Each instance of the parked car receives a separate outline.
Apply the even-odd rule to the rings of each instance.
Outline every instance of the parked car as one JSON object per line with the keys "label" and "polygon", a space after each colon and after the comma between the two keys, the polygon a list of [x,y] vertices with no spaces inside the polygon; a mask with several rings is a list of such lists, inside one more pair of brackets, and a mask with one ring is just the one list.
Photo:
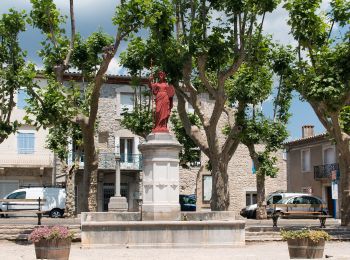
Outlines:
{"label": "parked car", "polygon": [[[275,192],[268,195],[266,203],[267,205],[274,204],[281,200],[281,199],[295,195],[309,195],[305,193],[300,193],[280,192]],[[257,204],[251,204],[253,205],[249,205],[241,210],[240,213],[240,215],[246,218],[250,219],[254,219],[256,218],[256,214]],[[268,214],[272,212],[267,212]]]}
{"label": "parked car", "polygon": [[[40,209],[45,212],[43,213],[53,218],[63,217],[65,207],[66,193],[64,188],[40,187],[31,187],[29,188],[24,188],[16,190],[10,193],[3,198],[6,199],[38,199],[39,197],[44,200]],[[4,211],[19,210],[31,210],[29,209],[38,210],[38,203],[28,202],[14,202],[8,203],[3,201],[0,205],[0,210],[6,212]]]}
{"label": "parked car", "polygon": [[[277,202],[276,204],[293,204],[293,207],[288,207],[288,212],[298,211],[299,212],[308,211],[312,211],[319,212],[325,215],[328,215],[328,210],[324,201],[320,198],[316,196],[307,194],[308,195],[296,195],[284,198]],[[276,212],[281,215],[283,216],[287,209],[287,207],[280,207],[276,206]],[[324,205],[322,206],[312,207],[308,207],[302,206],[298,207],[298,203],[299,204],[321,205]],[[270,207],[266,209],[269,214],[272,214],[274,209]]]}
{"label": "parked car", "polygon": [[179,199],[181,210],[182,211],[196,211],[196,195],[194,194],[190,195],[179,195]]}

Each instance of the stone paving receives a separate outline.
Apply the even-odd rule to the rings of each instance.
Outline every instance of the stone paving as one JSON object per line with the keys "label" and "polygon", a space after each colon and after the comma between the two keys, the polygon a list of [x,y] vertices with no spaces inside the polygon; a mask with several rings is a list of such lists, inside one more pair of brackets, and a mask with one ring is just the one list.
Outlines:
{"label": "stone paving", "polygon": [[[81,248],[79,243],[73,243],[70,255],[70,260],[107,260],[111,259],[136,260],[165,260],[173,260],[199,259],[210,260],[214,259],[221,260],[231,259],[244,260],[278,260],[289,259],[287,246],[286,242],[266,242],[264,243],[249,243],[245,246],[240,248],[156,248],[105,248],[91,249]],[[31,260],[35,259],[34,245],[21,245],[10,242],[0,242],[0,259],[9,260],[14,260],[18,259],[27,260]],[[326,242],[325,257],[332,259],[342,259],[350,260],[350,242]]]}

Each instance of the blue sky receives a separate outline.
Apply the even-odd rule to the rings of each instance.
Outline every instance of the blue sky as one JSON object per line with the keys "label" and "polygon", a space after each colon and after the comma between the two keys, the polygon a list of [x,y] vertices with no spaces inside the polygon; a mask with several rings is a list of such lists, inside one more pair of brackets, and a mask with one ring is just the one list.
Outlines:
{"label": "blue sky", "polygon": [[[115,7],[119,1],[117,0],[81,0],[75,2],[76,26],[78,31],[83,37],[87,37],[91,33],[100,29],[114,36],[116,29],[113,25],[111,19],[115,11]],[[310,106],[306,103],[300,101],[298,96],[295,92],[291,108],[292,116],[288,125],[288,130],[290,134],[290,139],[301,138],[301,127],[304,125],[315,125],[315,133],[323,133],[324,129]],[[289,28],[286,22],[288,15],[280,6],[277,10],[267,16],[264,26],[265,33],[273,34],[273,39],[282,43],[296,45],[289,33]],[[40,42],[42,37],[38,31],[32,28],[28,28],[26,32],[22,34],[20,39],[23,48],[27,50],[29,59],[40,66],[41,62],[40,58],[37,56],[36,51],[40,49]],[[0,14],[5,13],[10,8],[30,10],[30,0],[0,0]],[[117,58],[113,60],[109,69],[109,73],[119,74],[125,72],[120,66]],[[68,14],[69,1],[55,0],[56,4],[64,14]],[[263,109],[265,113],[272,114],[273,106],[272,101],[263,103]],[[119,49],[122,50],[126,48],[126,44],[124,41]],[[323,1],[323,8],[327,7],[329,1]]]}

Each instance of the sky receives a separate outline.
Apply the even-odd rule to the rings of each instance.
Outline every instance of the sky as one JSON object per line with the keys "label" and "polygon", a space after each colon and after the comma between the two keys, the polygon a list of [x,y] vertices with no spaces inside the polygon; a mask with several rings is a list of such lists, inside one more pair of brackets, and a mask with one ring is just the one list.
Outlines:
{"label": "sky", "polygon": [[[115,35],[116,29],[111,20],[115,11],[115,8],[119,1],[115,0],[75,0],[76,29],[84,38],[93,32],[101,29],[111,35]],[[300,101],[299,96],[295,92],[291,108],[292,117],[287,127],[290,134],[289,141],[301,137],[301,127],[304,125],[315,125],[315,134],[323,133],[325,130],[308,103]],[[280,5],[273,13],[267,15],[264,25],[264,32],[273,35],[273,39],[283,44],[288,44],[295,45],[294,41],[289,33],[290,29],[287,24],[288,14]],[[21,35],[20,40],[22,48],[28,51],[28,59],[35,63],[40,67],[42,63],[36,52],[40,49],[40,42],[42,38],[41,34],[35,29],[28,27],[27,31]],[[0,0],[0,14],[7,12],[9,8],[14,8],[18,10],[24,9],[29,11],[31,7],[29,0]],[[108,73],[115,74],[124,74],[127,72],[119,65],[117,57],[111,61]],[[63,14],[69,14],[69,0],[55,0],[56,4]],[[263,111],[267,114],[272,114],[273,108],[273,103],[271,99],[263,104]],[[330,0],[323,0],[322,9],[326,9]],[[123,41],[118,52],[125,50],[127,43]]]}

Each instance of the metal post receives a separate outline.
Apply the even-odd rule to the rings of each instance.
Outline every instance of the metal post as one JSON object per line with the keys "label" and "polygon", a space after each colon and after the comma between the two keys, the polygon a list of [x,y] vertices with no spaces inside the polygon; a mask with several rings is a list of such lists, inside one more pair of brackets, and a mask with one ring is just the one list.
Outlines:
{"label": "metal post", "polygon": [[41,219],[42,215],[41,210],[41,199],[39,196],[38,201],[38,203],[39,211],[37,215],[38,217],[38,225],[41,225]]}
{"label": "metal post", "polygon": [[115,156],[116,167],[115,165],[115,197],[119,197],[121,196],[120,191],[120,183],[121,179],[120,174],[120,156],[121,155],[117,154]]}

